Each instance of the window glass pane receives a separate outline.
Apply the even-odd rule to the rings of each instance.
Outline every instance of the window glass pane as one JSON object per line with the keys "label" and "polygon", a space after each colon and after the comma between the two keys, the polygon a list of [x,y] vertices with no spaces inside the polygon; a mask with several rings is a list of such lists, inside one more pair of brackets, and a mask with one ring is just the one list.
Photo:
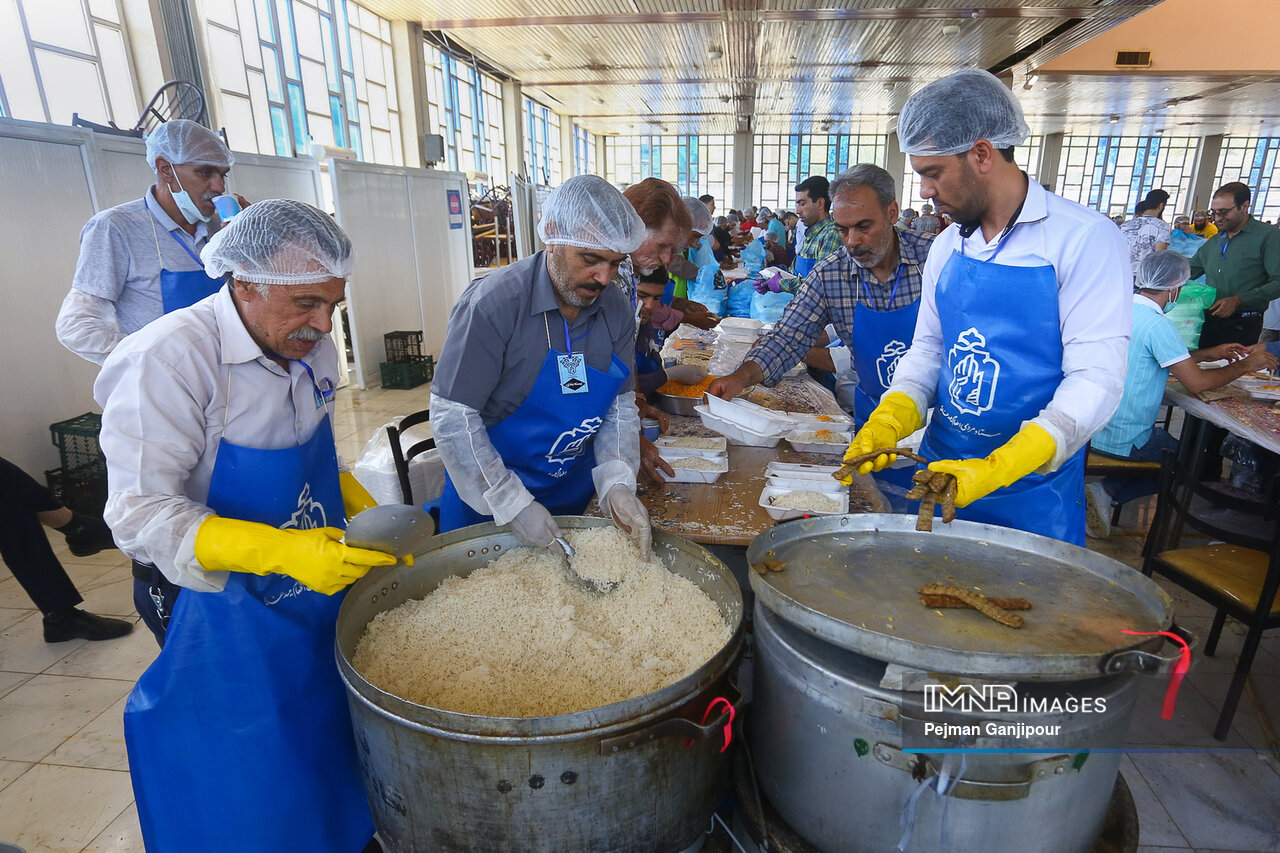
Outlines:
{"label": "window glass pane", "polygon": [[255,14],[258,30],[258,37],[263,40],[270,41],[275,41],[275,29],[272,23],[271,6],[270,0],[254,0]]}
{"label": "window glass pane", "polygon": [[276,149],[271,127],[270,107],[268,102],[264,77],[261,73],[254,72],[248,72],[248,79],[254,126],[257,142],[257,152],[264,154],[272,154]]}
{"label": "window glass pane", "polygon": [[249,95],[239,36],[218,27],[209,27],[207,31],[208,36],[210,59],[214,78],[219,88],[244,96]]}
{"label": "window glass pane", "polygon": [[226,128],[229,146],[234,150],[245,151],[257,151],[257,135],[254,127],[251,101],[248,98],[222,93],[220,115]]}
{"label": "window glass pane", "polygon": [[288,83],[287,87],[289,112],[292,122],[295,149],[298,153],[305,154],[309,151],[310,136],[308,132],[306,115],[301,87],[295,83]]}
{"label": "window glass pane", "polygon": [[31,40],[88,54],[93,52],[85,15],[80,0],[22,0],[22,7],[26,17],[29,35]]}
{"label": "window glass pane", "polygon": [[[308,113],[308,127],[312,138],[310,142],[333,146],[337,143],[333,134],[331,115],[325,114]],[[327,100],[320,103],[321,106],[327,106]]]}
{"label": "window glass pane", "polygon": [[281,31],[281,37],[277,43],[286,66],[286,76],[296,80],[300,78],[299,58],[293,28],[289,0],[276,0],[275,6],[278,26]]}
{"label": "window glass pane", "polygon": [[323,65],[304,59],[301,63],[303,89],[308,107],[313,108],[326,109],[328,102],[328,89]]}
{"label": "window glass pane", "polygon": [[237,15],[237,28],[241,35],[245,48],[246,62],[256,68],[259,62],[258,53],[259,36],[255,9],[253,0],[235,0]]}
{"label": "window glass pane", "polygon": [[38,71],[44,86],[51,121],[58,124],[70,124],[73,112],[96,123],[106,123],[109,119],[96,64],[91,62],[36,49]]}
{"label": "window glass pane", "polygon": [[340,92],[338,77],[340,69],[338,59],[333,47],[331,24],[327,18],[322,17],[320,32],[328,87],[331,92]]}
{"label": "window glass pane", "polygon": [[115,23],[120,23],[119,11],[115,0],[88,0],[88,4],[91,15],[95,17]]}
{"label": "window glass pane", "polygon": [[283,101],[283,92],[278,68],[276,51],[272,48],[263,45],[262,54],[268,96],[273,101],[278,103]]}
{"label": "window glass pane", "polygon": [[234,0],[202,0],[201,8],[208,21],[220,24],[233,30],[238,30],[238,25]]}
{"label": "window glass pane", "polygon": [[40,91],[27,48],[16,6],[11,2],[0,1],[0,80],[4,85],[11,117],[31,121],[48,121],[40,96]]}
{"label": "window glass pane", "polygon": [[120,127],[132,127],[138,117],[139,109],[127,60],[123,38],[118,30],[96,24],[95,29],[113,118]]}
{"label": "window glass pane", "polygon": [[323,47],[320,35],[319,17],[315,10],[299,2],[293,2],[294,19],[293,23],[296,31],[297,45],[300,56],[307,58],[318,60],[323,57]]}
{"label": "window glass pane", "polygon": [[275,141],[275,152],[277,156],[285,157],[290,156],[288,130],[284,109],[280,107],[271,107],[271,114],[272,131]]}

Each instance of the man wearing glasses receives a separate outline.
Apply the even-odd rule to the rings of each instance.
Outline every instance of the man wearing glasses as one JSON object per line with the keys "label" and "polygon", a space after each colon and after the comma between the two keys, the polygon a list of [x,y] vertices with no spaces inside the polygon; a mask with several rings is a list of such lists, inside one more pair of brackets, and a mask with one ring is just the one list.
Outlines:
{"label": "man wearing glasses", "polygon": [[1258,342],[1268,304],[1280,296],[1280,232],[1253,219],[1249,213],[1251,193],[1243,183],[1231,182],[1220,187],[1213,196],[1210,213],[1219,232],[1203,244],[1191,260],[1191,278],[1206,275],[1206,283],[1217,290],[1217,299],[1207,310],[1199,347],[1205,348],[1227,343],[1250,345]]}

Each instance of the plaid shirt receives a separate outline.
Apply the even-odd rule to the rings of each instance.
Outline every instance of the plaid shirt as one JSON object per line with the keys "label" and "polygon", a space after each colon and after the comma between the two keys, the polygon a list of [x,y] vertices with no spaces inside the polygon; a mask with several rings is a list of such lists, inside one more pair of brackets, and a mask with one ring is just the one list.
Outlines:
{"label": "plaid shirt", "polygon": [[[809,258],[817,261],[821,261],[842,247],[842,242],[833,222],[829,216],[810,228],[806,229],[802,245],[797,252],[797,257]],[[792,271],[795,271],[793,262]]]}
{"label": "plaid shirt", "polygon": [[830,255],[818,263],[801,285],[772,332],[753,347],[745,357],[759,365],[764,375],[764,384],[773,386],[787,370],[803,359],[828,324],[832,324],[837,334],[846,344],[852,340],[855,310],[859,302],[875,311],[894,310],[908,306],[919,299],[922,289],[922,271],[934,235],[898,231],[901,280],[893,299],[894,281],[880,283],[870,271],[855,265],[842,244]]}

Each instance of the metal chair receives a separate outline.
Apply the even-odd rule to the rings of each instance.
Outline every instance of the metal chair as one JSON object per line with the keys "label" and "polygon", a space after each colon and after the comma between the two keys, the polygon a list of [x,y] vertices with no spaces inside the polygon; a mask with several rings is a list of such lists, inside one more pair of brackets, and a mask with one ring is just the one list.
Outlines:
{"label": "metal chair", "polygon": [[137,138],[143,138],[162,123],[175,119],[187,119],[202,123],[206,113],[204,95],[198,86],[186,80],[171,80],[162,85],[144,108],[133,128],[122,128],[111,122],[104,125],[81,118],[77,113],[73,113],[72,126],[85,127],[100,133]]}
{"label": "metal chair", "polygon": [[[1280,585],[1280,518],[1260,527],[1258,518],[1225,509],[1211,502],[1208,485],[1198,482],[1186,460],[1195,458],[1195,453],[1178,455],[1168,452],[1162,464],[1156,514],[1143,550],[1143,573],[1150,576],[1156,571],[1216,608],[1216,613],[1204,647],[1204,655],[1213,655],[1227,616],[1232,616],[1248,627],[1244,644],[1213,735],[1218,741],[1226,739],[1263,632],[1280,626],[1280,605],[1277,601],[1277,590]],[[1184,528],[1190,528],[1220,543],[1179,548]]]}
{"label": "metal chair", "polygon": [[409,476],[409,461],[418,455],[434,448],[436,443],[433,437],[416,442],[406,449],[402,448],[401,437],[402,433],[416,425],[429,422],[430,410],[423,410],[403,417],[398,425],[388,425],[386,428],[390,442],[394,462],[403,498],[405,504],[416,505]]}

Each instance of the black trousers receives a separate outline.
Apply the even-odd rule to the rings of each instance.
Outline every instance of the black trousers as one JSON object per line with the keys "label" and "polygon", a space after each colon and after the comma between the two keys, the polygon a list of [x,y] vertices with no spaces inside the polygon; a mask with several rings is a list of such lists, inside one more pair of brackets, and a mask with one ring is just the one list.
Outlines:
{"label": "black trousers", "polygon": [[1257,343],[1262,330],[1263,315],[1259,312],[1244,312],[1225,318],[1214,317],[1207,314],[1202,328],[1199,349],[1205,349],[1225,343],[1236,343],[1248,346]]}
{"label": "black trousers", "polygon": [[134,579],[133,598],[136,609],[144,623],[153,634],[159,646],[164,647],[169,620],[178,596],[182,588],[168,581],[157,567],[133,560],[132,569]]}
{"label": "black trousers", "polygon": [[39,610],[46,615],[75,607],[84,601],[51,548],[43,527],[36,513],[60,509],[62,505],[47,488],[11,462],[0,458],[0,557]]}

